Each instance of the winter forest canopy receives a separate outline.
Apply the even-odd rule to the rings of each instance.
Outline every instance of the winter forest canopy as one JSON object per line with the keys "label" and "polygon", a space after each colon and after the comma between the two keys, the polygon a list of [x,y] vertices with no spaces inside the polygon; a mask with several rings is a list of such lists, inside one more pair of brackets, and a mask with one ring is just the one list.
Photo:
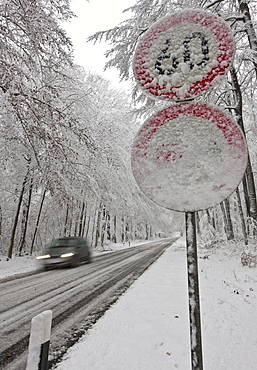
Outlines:
{"label": "winter forest canopy", "polygon": [[0,89],[1,119],[0,123],[1,135],[1,192],[0,217],[1,253],[11,256],[36,251],[45,246],[52,238],[67,235],[81,235],[88,238],[92,246],[102,245],[110,240],[115,243],[132,239],[148,239],[153,236],[172,232],[171,215],[152,204],[141,194],[133,178],[130,167],[130,147],[138,127],[138,121],[128,92],[112,90],[108,81],[97,75],[85,74],[82,67],[74,64],[72,55],[73,47],[61,25],[73,16],[69,0],[37,0],[33,1],[21,0],[1,0],[1,76]]}
{"label": "winter forest canopy", "polygon": [[0,0],[1,24],[0,33],[1,51],[0,112],[1,153],[0,253],[10,255],[37,252],[55,237],[66,235],[86,236],[93,247],[105,245],[108,241],[117,242],[149,239],[156,236],[166,236],[180,228],[182,215],[161,208],[146,198],[136,184],[132,174],[130,160],[131,145],[143,119],[162,107],[167,106],[167,102],[159,102],[141,92],[134,79],[132,69],[132,59],[138,39],[156,21],[164,16],[186,8],[204,9],[222,18],[230,27],[234,36],[236,47],[234,63],[228,74],[219,85],[197,99],[204,102],[211,102],[227,110],[236,120],[246,135],[249,157],[246,173],[238,189],[226,200],[217,206],[197,213],[199,234],[204,242],[213,243],[219,240],[241,240],[246,243],[256,235],[257,210],[255,181],[256,165],[256,108],[257,46],[256,1],[235,0],[138,0],[129,9],[127,20],[109,30],[100,30],[89,38],[90,42],[108,42],[111,48],[106,54],[106,67],[117,67],[122,80],[131,80],[133,91],[122,91],[111,88],[108,81],[97,75],[85,73],[82,67],[73,63],[73,45],[61,25],[73,17],[69,0]]}

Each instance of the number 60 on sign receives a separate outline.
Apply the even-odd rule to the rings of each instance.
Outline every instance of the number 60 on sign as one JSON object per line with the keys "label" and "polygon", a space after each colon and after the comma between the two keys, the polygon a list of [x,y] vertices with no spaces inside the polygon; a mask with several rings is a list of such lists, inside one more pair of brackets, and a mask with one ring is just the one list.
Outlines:
{"label": "number 60 on sign", "polygon": [[134,75],[139,85],[148,93],[162,99],[177,100],[184,100],[192,98],[209,89],[226,73],[231,65],[234,54],[234,45],[232,33],[226,23],[212,14],[205,11],[193,10],[186,10],[176,14],[165,17],[150,27],[140,40],[135,53],[133,63]]}

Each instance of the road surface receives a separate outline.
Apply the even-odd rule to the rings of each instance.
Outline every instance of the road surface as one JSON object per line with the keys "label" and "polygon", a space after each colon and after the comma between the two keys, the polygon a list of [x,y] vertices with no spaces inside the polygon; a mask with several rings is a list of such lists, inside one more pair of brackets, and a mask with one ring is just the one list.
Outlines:
{"label": "road surface", "polygon": [[49,368],[59,360],[68,348],[78,340],[104,313],[133,282],[176,240],[168,239],[149,243],[94,257],[91,264],[85,264],[73,269],[60,269],[37,273],[13,279],[6,279],[0,283],[1,294],[0,299],[0,368],[4,370],[21,370],[26,368],[27,353],[30,330],[31,319],[38,314],[50,308],[53,312]]}

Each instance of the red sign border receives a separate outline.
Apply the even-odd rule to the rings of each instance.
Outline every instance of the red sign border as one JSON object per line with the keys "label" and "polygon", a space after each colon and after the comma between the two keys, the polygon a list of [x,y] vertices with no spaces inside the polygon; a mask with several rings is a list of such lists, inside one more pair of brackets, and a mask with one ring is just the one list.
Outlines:
{"label": "red sign border", "polygon": [[[187,9],[172,15],[169,15],[161,19],[152,25],[141,38],[135,52],[133,60],[133,65],[134,75],[138,84],[147,92],[156,98],[174,100],[178,101],[192,98],[213,87],[215,83],[219,82],[219,76],[226,74],[232,63],[234,57],[235,49],[232,32],[224,21],[211,13],[206,11],[191,9]],[[178,87],[171,87],[169,91],[164,87],[157,83],[150,85],[154,79],[150,75],[145,62],[149,49],[160,34],[170,28],[183,22],[199,24],[206,27],[210,28],[212,32],[216,37],[219,48],[217,58],[218,63],[202,79],[191,84],[187,91],[186,95],[181,98],[178,93]]]}

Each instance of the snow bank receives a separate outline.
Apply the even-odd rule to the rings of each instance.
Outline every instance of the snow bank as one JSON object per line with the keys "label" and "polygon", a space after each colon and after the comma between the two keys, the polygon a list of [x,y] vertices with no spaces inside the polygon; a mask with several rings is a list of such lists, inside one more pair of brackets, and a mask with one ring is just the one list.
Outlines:
{"label": "snow bank", "polygon": [[0,256],[0,279],[4,279],[3,278],[17,275],[34,271],[36,271],[40,269],[40,265],[39,264],[35,259],[35,257],[28,256],[16,257],[9,259],[5,256]]}

